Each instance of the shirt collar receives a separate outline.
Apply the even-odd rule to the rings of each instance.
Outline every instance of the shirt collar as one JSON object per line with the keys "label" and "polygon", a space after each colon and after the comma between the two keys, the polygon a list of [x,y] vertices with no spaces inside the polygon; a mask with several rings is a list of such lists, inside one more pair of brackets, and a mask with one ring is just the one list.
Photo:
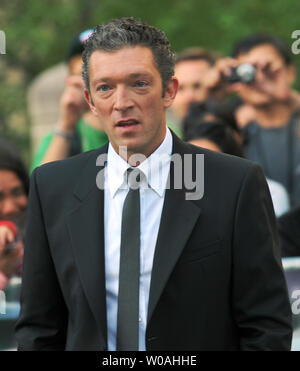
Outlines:
{"label": "shirt collar", "polygon": [[[145,175],[147,180],[147,184],[161,197],[163,197],[167,182],[172,151],[173,139],[169,129],[167,127],[165,138],[159,147],[145,160],[136,168],[140,169]],[[124,187],[124,173],[130,166],[121,156],[120,157],[109,142],[107,158],[107,180],[106,184],[113,199],[119,189]]]}

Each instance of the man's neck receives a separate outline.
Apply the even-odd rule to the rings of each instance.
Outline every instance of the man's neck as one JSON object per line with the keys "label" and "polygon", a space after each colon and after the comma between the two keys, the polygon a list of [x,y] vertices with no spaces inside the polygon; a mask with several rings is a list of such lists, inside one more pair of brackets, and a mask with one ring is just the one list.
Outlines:
{"label": "man's neck", "polygon": [[162,132],[160,133],[156,136],[157,140],[150,146],[139,148],[137,147],[133,150],[128,149],[125,145],[125,147],[120,146],[119,148],[117,147],[112,143],[111,143],[116,153],[126,161],[130,166],[134,167],[138,166],[155,152],[161,145],[164,141],[166,137],[167,133],[167,128],[166,123],[162,124],[164,125]]}

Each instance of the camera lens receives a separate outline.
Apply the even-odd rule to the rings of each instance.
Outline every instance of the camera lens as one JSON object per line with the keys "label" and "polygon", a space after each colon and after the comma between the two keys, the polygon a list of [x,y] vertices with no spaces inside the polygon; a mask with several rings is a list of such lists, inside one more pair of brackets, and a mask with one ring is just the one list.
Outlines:
{"label": "camera lens", "polygon": [[249,64],[242,64],[236,68],[236,73],[239,78],[240,82],[249,83],[254,81],[255,79],[256,69],[253,65]]}

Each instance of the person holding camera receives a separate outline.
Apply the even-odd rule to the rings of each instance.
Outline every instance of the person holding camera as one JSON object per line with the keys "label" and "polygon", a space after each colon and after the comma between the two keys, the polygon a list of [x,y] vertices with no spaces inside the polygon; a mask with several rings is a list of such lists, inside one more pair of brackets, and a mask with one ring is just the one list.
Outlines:
{"label": "person holding camera", "polygon": [[[166,112],[175,98],[179,84],[174,74],[174,56],[165,32],[133,18],[120,18],[96,27],[95,33],[88,40],[83,55],[84,66],[85,96],[92,111],[102,124],[109,137],[109,144],[93,151],[38,167],[32,174],[24,261],[20,316],[15,327],[19,350],[165,351],[170,350],[289,350],[292,333],[291,311],[276,241],[275,218],[269,193],[263,173],[259,166],[243,159],[206,150],[183,142],[166,126]],[[205,157],[205,179],[201,176],[195,183],[196,188],[203,181],[205,193],[189,199],[187,184],[197,172],[199,157]]]}
{"label": "person holding camera", "polygon": [[236,111],[236,119],[244,133],[246,158],[258,163],[262,166],[267,177],[280,183],[286,188],[290,196],[292,205],[300,205],[300,166],[299,120],[300,96],[291,87],[296,77],[296,73],[288,47],[284,42],[275,36],[264,34],[254,34],[238,42],[233,49],[232,58],[225,58],[218,61],[215,66],[206,77],[206,89],[213,89],[221,85],[225,86],[228,93],[237,93],[243,102]]}
{"label": "person holding camera", "polygon": [[31,167],[31,170],[42,164],[58,160],[61,160],[74,155],[97,148],[105,144],[108,139],[100,124],[95,118],[90,111],[83,94],[84,83],[81,75],[82,71],[82,53],[84,49],[84,44],[92,33],[93,29],[90,29],[74,35],[70,43],[67,55],[67,61],[69,74],[65,81],[65,88],[60,100],[60,110],[59,119],[55,129],[43,138],[34,156]]}

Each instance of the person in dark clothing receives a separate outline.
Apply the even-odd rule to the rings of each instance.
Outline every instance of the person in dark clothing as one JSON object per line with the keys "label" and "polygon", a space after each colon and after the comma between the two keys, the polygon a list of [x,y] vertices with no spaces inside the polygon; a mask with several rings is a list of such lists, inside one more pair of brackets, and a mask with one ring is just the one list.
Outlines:
{"label": "person in dark clothing", "polygon": [[[237,157],[211,151],[185,143],[166,127],[166,111],[172,104],[178,88],[178,80],[174,75],[174,59],[168,40],[162,31],[133,18],[121,18],[98,26],[86,45],[83,55],[83,75],[86,86],[85,95],[92,112],[101,122],[109,138],[109,144],[92,151],[41,166],[34,171],[31,178],[28,227],[24,262],[20,317],[15,328],[19,350],[148,350],[289,350],[292,336],[291,311],[276,240],[276,222],[271,199],[263,172],[258,165]],[[205,156],[205,177],[199,175],[191,188],[191,182],[201,166],[197,166]],[[128,181],[130,174],[136,174],[143,185],[141,189]],[[199,187],[206,192],[187,192]]]}

